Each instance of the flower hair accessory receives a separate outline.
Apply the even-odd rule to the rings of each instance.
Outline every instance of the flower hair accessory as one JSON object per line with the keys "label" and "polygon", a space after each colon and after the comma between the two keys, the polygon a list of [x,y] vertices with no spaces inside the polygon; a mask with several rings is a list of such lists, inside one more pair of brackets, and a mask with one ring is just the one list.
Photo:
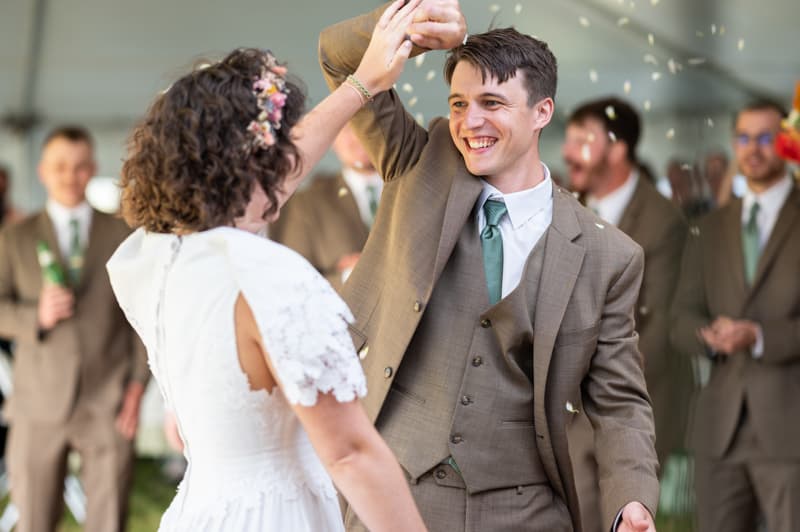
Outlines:
{"label": "flower hair accessory", "polygon": [[281,127],[282,111],[286,103],[289,90],[286,86],[285,77],[287,70],[285,66],[279,65],[271,52],[267,52],[266,64],[261,73],[260,77],[255,79],[253,86],[253,92],[256,97],[259,110],[258,118],[250,122],[247,129],[253,136],[252,142],[248,144],[248,148],[264,149],[274,145],[276,141],[275,132]]}
{"label": "flower hair accessory", "polygon": [[797,82],[796,89],[792,109],[788,117],[782,121],[782,131],[777,134],[776,141],[776,151],[779,156],[786,160],[800,163],[800,81]]}

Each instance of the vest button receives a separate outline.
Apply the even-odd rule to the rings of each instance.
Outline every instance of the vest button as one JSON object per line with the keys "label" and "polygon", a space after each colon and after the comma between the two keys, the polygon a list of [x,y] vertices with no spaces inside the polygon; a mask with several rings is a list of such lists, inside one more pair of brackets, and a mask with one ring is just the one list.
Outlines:
{"label": "vest button", "polygon": [[482,365],[483,364],[482,357],[478,356],[475,356],[472,360],[472,364],[474,367],[478,367]]}
{"label": "vest button", "polygon": [[414,312],[418,313],[421,311],[422,307],[422,303],[419,301],[415,301],[413,308]]}
{"label": "vest button", "polygon": [[472,397],[468,395],[464,395],[461,399],[461,404],[465,406],[470,405],[473,401]]}
{"label": "vest button", "polygon": [[384,375],[386,379],[392,378],[391,377],[393,373],[393,368],[391,367],[386,367],[384,371]]}
{"label": "vest button", "polygon": [[491,327],[491,322],[489,319],[485,318],[481,320],[480,324],[482,328],[487,328]]}
{"label": "vest button", "polygon": [[447,475],[446,471],[442,469],[438,469],[437,471],[436,469],[435,476],[436,478],[441,480],[446,478],[448,476]]}
{"label": "vest button", "polygon": [[462,436],[457,434],[452,436],[451,437],[451,443],[456,444],[458,444],[462,442],[463,440]]}

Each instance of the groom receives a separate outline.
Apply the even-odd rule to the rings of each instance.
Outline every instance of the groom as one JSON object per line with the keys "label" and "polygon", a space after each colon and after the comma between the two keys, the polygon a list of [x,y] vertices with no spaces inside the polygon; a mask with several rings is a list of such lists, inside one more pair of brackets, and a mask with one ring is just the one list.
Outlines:
{"label": "groom", "polygon": [[[604,529],[652,531],[658,493],[653,421],[632,319],[643,267],[642,250],[621,232],[592,215],[553,183],[538,153],[538,137],[553,115],[557,63],[546,44],[509,28],[472,36],[460,46],[466,28],[456,0],[425,0],[408,34],[420,48],[452,48],[444,71],[450,87],[450,119],[435,119],[427,130],[415,123],[393,91],[379,94],[356,115],[353,124],[386,182],[381,208],[362,256],[343,292],[356,317],[352,333],[370,385],[364,406],[404,467],[425,523],[432,531],[581,531],[581,523],[565,432],[566,424],[583,409],[595,428]],[[337,87],[357,66],[383,8],[325,29],[320,38],[321,64],[330,87]],[[365,530],[350,510],[345,517],[349,530]],[[376,80],[358,80],[368,92]]]}

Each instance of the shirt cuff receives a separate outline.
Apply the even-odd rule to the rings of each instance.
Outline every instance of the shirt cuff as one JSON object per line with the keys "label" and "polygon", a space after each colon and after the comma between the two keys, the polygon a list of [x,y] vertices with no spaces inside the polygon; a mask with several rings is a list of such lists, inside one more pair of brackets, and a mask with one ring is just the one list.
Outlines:
{"label": "shirt cuff", "polygon": [[763,357],[764,353],[764,341],[763,330],[760,325],[756,324],[756,339],[754,344],[751,349],[751,354],[754,359],[759,359]]}

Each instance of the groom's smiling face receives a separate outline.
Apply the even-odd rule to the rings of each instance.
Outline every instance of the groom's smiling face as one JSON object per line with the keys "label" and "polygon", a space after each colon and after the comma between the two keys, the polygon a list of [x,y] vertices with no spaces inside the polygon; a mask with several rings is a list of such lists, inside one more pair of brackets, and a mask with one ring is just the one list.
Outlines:
{"label": "groom's smiling face", "polygon": [[493,182],[516,182],[524,177],[538,158],[538,132],[549,121],[550,116],[543,116],[539,102],[529,106],[529,93],[525,86],[521,72],[501,83],[488,72],[484,79],[480,69],[467,61],[461,61],[455,66],[450,86],[449,106],[450,112],[450,132],[455,145],[462,155],[466,166],[473,175],[482,176]]}

